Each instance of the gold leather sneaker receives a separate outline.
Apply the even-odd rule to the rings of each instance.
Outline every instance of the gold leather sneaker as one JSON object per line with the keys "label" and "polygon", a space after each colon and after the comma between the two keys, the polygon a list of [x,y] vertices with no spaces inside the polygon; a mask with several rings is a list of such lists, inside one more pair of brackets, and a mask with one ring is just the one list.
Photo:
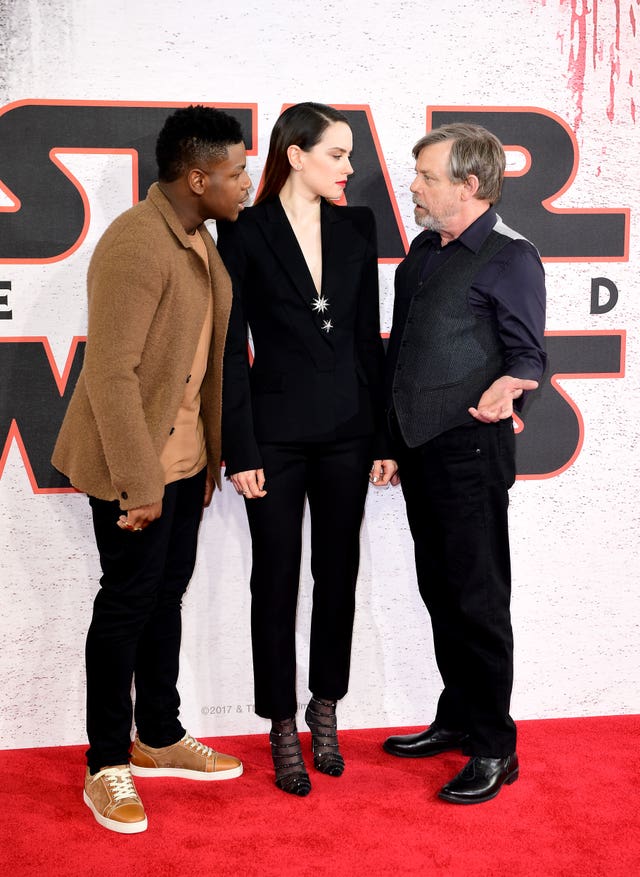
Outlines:
{"label": "gold leather sneaker", "polygon": [[187,733],[182,739],[173,745],[161,748],[153,748],[142,743],[137,735],[134,742],[131,755],[131,772],[137,777],[169,777],[208,781],[213,780],[224,780],[239,777],[244,770],[241,761],[233,756],[219,753],[192,737]]}
{"label": "gold leather sneaker", "polygon": [[83,793],[84,801],[93,813],[96,820],[100,825],[110,830],[124,834],[138,833],[147,830],[147,820],[143,806],[134,784],[129,765],[119,765],[103,769],[92,776],[87,768]]}

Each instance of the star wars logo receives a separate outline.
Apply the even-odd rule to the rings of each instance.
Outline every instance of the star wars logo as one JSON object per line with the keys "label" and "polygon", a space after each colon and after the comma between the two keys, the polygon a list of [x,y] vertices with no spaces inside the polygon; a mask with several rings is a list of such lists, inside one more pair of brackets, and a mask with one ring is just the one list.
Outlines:
{"label": "star wars logo", "polygon": [[[0,111],[0,185],[6,206],[0,206],[0,319],[5,329],[13,317],[11,265],[56,263],[67,258],[82,244],[89,224],[90,207],[84,191],[58,158],[58,153],[123,152],[132,155],[139,201],[155,178],[154,146],[157,133],[176,104],[145,104],[26,101],[9,105]],[[456,120],[482,124],[499,136],[507,151],[519,156],[520,166],[507,172],[499,212],[504,221],[535,243],[544,261],[576,261],[620,262],[628,260],[629,210],[619,209],[558,209],[552,203],[571,186],[578,166],[578,147],[572,132],[559,117],[538,108],[430,107],[427,111],[427,129]],[[46,337],[8,337],[0,337],[0,371],[3,389],[0,398],[0,478],[13,440],[17,442],[35,493],[69,491],[68,482],[49,464],[53,445],[82,364],[84,339],[73,338],[65,368],[59,373]],[[584,423],[578,407],[558,383],[563,378],[623,377],[625,334],[623,330],[547,332],[548,367],[541,386],[525,408],[526,429],[521,423],[518,439],[518,477],[549,478],[569,468],[581,450]],[[358,171],[349,183],[349,203],[369,206],[376,214],[380,262],[397,263],[406,255],[407,239],[369,107],[341,106],[354,130],[354,158]],[[256,154],[257,104],[214,104],[235,115],[243,128],[248,154]],[[591,313],[604,313],[615,308],[618,292],[615,282],[603,276],[591,278]]]}

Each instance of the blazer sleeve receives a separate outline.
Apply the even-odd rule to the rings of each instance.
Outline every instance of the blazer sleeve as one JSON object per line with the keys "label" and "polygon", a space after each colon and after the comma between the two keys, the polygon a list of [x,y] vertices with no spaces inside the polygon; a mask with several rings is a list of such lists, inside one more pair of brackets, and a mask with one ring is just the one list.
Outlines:
{"label": "blazer sleeve", "polygon": [[226,339],[223,366],[222,443],[222,453],[227,477],[238,472],[262,468],[262,458],[255,438],[252,412],[248,347],[248,337],[244,286],[247,273],[247,251],[240,227],[229,222],[219,222],[217,226],[218,236],[217,245],[219,253],[232,280],[233,292],[231,309]]}
{"label": "blazer sleeve", "polygon": [[385,359],[384,348],[380,333],[379,288],[377,241],[375,218],[371,211],[367,210],[365,215],[368,219],[366,233],[367,243],[358,298],[358,305],[356,327],[356,348],[358,359],[364,370],[369,391],[375,427],[373,454],[374,459],[385,459],[390,457],[392,444],[386,424],[384,392],[384,371]]}

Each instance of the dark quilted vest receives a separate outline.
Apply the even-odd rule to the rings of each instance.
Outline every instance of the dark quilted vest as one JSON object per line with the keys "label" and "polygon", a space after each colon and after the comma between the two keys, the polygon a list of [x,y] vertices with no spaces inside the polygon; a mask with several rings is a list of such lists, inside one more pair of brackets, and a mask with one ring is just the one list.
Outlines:
{"label": "dark quilted vest", "polygon": [[512,239],[492,230],[476,255],[462,246],[419,287],[412,299],[402,337],[393,382],[393,403],[403,438],[409,447],[415,447],[454,427],[470,422],[469,407],[476,406],[482,394],[503,372],[503,352],[494,319],[477,317],[472,311],[468,301],[469,290],[479,269],[493,258]]}

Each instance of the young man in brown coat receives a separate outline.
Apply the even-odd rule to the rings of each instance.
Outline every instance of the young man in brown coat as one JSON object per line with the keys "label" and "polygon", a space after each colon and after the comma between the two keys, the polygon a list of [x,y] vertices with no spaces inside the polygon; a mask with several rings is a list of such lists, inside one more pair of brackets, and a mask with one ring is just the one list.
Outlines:
{"label": "young man in brown coat", "polygon": [[[241,129],[234,117],[213,108],[193,106],[177,110],[167,119],[157,141],[158,182],[152,185],[146,199],[116,218],[98,243],[88,270],[88,330],[84,364],[54,450],[53,463],[77,489],[88,494],[103,575],[86,643],[88,762],[83,798],[102,827],[127,835],[145,830],[148,822],[131,775],[217,780],[240,776],[243,766],[237,758],[216,752],[188,735],[179,720],[178,672],[181,629],[181,600],[193,572],[202,507],[210,503],[215,484],[220,485],[220,426],[223,352],[231,301],[231,283],[204,222],[209,219],[235,220],[248,196],[250,184]],[[137,732],[131,754],[130,732],[134,716]],[[135,681],[135,713],[130,693]]]}

